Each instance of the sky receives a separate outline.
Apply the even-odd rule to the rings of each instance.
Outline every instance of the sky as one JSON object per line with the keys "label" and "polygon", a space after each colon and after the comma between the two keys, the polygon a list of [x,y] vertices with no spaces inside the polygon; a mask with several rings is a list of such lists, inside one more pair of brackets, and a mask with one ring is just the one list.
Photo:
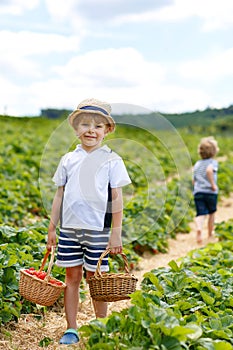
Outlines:
{"label": "sky", "polygon": [[122,107],[122,112],[129,112],[131,107],[140,107],[163,113],[178,113],[215,108],[227,107],[233,104],[233,0],[61,0],[0,0],[0,61],[1,73],[0,77],[1,93],[0,114],[19,116],[27,116],[40,115],[41,109],[52,108],[74,110],[81,100],[92,97],[103,100]]}

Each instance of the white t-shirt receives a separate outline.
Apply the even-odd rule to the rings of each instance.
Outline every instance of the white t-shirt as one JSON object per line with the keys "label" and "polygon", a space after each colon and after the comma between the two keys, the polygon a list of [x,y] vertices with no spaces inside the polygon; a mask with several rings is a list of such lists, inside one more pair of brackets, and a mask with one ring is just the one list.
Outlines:
{"label": "white t-shirt", "polygon": [[53,180],[56,186],[65,186],[61,215],[61,227],[66,228],[85,229],[102,231],[104,227],[104,219],[107,207],[108,193],[108,183],[112,189],[124,186],[131,182],[122,158],[106,146],[97,149],[89,153],[84,150],[79,144],[74,151],[68,153],[62,157],[54,176]]}

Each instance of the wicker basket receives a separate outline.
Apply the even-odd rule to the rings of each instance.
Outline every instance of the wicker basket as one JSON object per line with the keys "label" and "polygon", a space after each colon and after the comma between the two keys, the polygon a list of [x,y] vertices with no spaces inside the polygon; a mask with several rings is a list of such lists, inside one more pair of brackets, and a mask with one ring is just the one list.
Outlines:
{"label": "wicker basket", "polygon": [[124,268],[126,273],[105,273],[101,274],[100,267],[103,259],[106,255],[110,253],[111,249],[108,249],[104,252],[103,252],[99,259],[96,270],[94,275],[90,277],[88,281],[90,293],[91,296],[94,300],[101,301],[111,302],[120,300],[129,299],[129,294],[133,293],[136,289],[136,284],[138,279],[133,275],[129,273],[129,270],[127,258],[125,254],[121,252],[124,262]]}
{"label": "wicker basket", "polygon": [[[50,275],[54,259],[55,251],[53,247],[50,253],[48,250],[45,255],[41,266],[39,270],[40,272],[44,270],[43,269],[51,252],[51,257],[49,263],[46,276],[44,280],[42,280],[33,275],[31,275],[24,270],[26,269],[20,269],[19,293],[26,299],[34,303],[44,306],[49,306],[53,305],[60,295],[64,290],[66,286],[66,284],[56,279]],[[55,285],[49,282],[51,278],[56,281],[58,281],[63,285]]]}

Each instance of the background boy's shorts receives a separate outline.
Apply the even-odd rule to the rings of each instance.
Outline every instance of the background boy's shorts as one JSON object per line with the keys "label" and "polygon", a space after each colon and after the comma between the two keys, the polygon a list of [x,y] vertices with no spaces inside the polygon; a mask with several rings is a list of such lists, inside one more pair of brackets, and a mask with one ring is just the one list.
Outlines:
{"label": "background boy's shorts", "polygon": [[214,213],[217,209],[217,194],[203,193],[196,193],[194,196],[194,200],[196,208],[196,216],[205,215]]}
{"label": "background boy's shorts", "polygon": [[[62,267],[71,267],[83,265],[86,270],[94,272],[96,271],[96,267],[100,256],[106,249],[109,240],[110,230],[105,228],[103,231],[96,231],[80,229],[65,229],[61,228],[59,237],[57,258],[56,265]],[[108,260],[108,255],[102,261],[101,267],[101,271],[104,272],[109,271]]]}

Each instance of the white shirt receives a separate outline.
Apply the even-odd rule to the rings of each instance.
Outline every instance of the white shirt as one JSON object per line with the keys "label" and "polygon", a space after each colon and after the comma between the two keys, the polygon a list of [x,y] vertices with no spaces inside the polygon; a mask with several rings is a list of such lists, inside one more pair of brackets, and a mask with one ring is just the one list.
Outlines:
{"label": "white shirt", "polygon": [[89,153],[84,150],[79,144],[74,151],[68,153],[61,158],[60,162],[53,178],[54,183],[58,186],[65,186],[62,206],[61,225],[64,228],[87,229],[101,231],[103,230],[108,197],[108,183],[112,189],[124,186],[131,182],[122,158],[106,146],[97,149]]}

